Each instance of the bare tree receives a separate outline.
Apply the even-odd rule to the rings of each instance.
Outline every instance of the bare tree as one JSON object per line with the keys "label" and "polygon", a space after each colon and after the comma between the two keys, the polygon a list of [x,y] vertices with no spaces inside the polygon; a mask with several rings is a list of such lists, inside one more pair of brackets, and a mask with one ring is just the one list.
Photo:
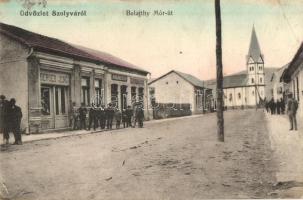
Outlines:
{"label": "bare tree", "polygon": [[216,61],[217,81],[217,131],[218,139],[219,141],[224,142],[224,120],[223,111],[224,107],[223,102],[223,78],[222,51],[222,42],[221,21],[221,15],[220,0],[215,0],[215,7],[216,27]]}

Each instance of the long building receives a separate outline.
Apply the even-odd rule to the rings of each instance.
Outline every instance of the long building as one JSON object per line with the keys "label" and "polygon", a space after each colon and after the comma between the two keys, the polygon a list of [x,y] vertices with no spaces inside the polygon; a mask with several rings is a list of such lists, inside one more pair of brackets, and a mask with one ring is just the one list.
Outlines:
{"label": "long building", "polygon": [[21,106],[23,112],[22,127],[27,133],[40,132],[52,130],[67,129],[70,125],[71,109],[73,102],[79,107],[83,102],[87,107],[93,103],[106,105],[111,102],[118,108],[122,109],[139,102],[144,104],[144,108],[147,116],[148,101],[147,100],[147,77],[149,72],[128,62],[104,52],[74,45],[66,42],[29,31],[8,24],[0,23],[0,43],[1,47],[0,56],[0,93],[5,95],[8,98],[16,98],[17,104]]}

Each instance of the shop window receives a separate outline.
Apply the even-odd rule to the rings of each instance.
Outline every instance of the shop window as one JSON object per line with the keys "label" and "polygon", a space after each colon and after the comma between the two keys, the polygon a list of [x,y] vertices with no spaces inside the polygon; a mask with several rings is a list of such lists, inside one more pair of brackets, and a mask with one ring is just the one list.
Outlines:
{"label": "shop window", "polygon": [[102,88],[102,80],[100,79],[96,79],[94,84],[95,88],[95,92],[96,98],[95,96],[96,103],[98,106],[101,105],[102,99],[103,99]]}
{"label": "shop window", "polygon": [[111,102],[115,108],[117,106],[118,98],[118,85],[116,84],[112,84],[111,87]]}
{"label": "shop window", "polygon": [[50,115],[50,88],[46,88],[42,87],[41,90],[41,98],[42,114],[45,115]]}
{"label": "shop window", "polygon": [[82,92],[81,93],[81,103],[84,103],[86,105],[90,105],[90,92],[89,90],[90,86],[89,88],[90,83],[89,78],[82,78],[81,81]]}
{"label": "shop window", "polygon": [[143,106],[144,102],[144,88],[141,88],[140,86],[139,91],[139,95],[138,93],[139,99],[139,101]]}
{"label": "shop window", "polygon": [[66,91],[65,87],[57,86],[55,88],[55,109],[56,115],[65,114],[66,114]]}
{"label": "shop window", "polygon": [[136,92],[137,88],[135,87],[131,87],[131,101],[132,103],[136,102]]}

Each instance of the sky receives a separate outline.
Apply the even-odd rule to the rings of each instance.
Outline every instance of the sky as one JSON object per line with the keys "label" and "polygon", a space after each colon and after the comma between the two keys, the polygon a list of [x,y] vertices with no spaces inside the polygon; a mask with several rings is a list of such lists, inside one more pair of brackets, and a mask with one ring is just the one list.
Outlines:
{"label": "sky", "polygon": [[[211,79],[216,76],[216,57],[215,50],[216,44],[215,25],[214,0],[72,0],[43,0],[47,2],[45,9],[40,5],[34,5],[30,11],[74,11],[86,10],[87,16],[78,17],[40,16],[20,16],[20,10],[27,10],[22,6],[25,0],[0,0],[0,22],[17,26],[28,30],[76,44],[106,52],[116,56],[147,70],[151,73],[151,77],[155,78],[173,69],[188,73],[204,80]],[[303,0],[221,0],[223,49],[223,71],[225,75],[235,73],[246,69],[246,56],[248,52],[252,28],[255,27],[261,49],[265,59],[265,67],[281,67],[291,61],[303,40]],[[173,16],[126,16],[126,10],[137,11],[147,10],[153,14],[154,10],[173,11]],[[40,0],[29,0],[36,2]]]}

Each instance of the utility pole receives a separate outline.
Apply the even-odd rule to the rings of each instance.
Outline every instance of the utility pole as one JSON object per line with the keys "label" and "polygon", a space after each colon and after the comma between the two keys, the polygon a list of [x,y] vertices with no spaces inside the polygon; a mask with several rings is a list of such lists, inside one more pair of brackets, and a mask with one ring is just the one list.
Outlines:
{"label": "utility pole", "polygon": [[223,105],[223,75],[222,54],[222,42],[221,21],[221,15],[220,0],[215,0],[215,7],[216,27],[216,61],[217,81],[217,109],[217,132],[218,140],[222,142],[224,142],[224,126]]}

